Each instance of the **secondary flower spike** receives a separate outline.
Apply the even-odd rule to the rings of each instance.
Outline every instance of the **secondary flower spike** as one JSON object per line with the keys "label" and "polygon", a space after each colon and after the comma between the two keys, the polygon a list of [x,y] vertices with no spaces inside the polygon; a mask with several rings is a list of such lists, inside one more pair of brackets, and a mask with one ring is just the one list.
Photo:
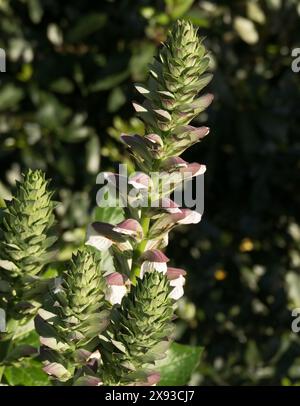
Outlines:
{"label": "secondary flower spike", "polygon": [[49,250],[57,238],[51,234],[55,222],[54,209],[56,205],[52,199],[53,194],[49,189],[49,181],[47,181],[43,172],[39,170],[28,170],[23,176],[21,181],[17,183],[16,192],[12,200],[7,203],[3,218],[3,240],[0,245],[1,257],[12,265],[5,275],[1,269],[0,279],[6,279],[8,284],[15,287],[15,293],[2,301],[2,296],[0,291],[0,307],[7,307],[7,315],[19,319],[23,317],[29,319],[35,315],[42,299],[42,295],[46,281],[41,278],[43,269],[49,257]]}

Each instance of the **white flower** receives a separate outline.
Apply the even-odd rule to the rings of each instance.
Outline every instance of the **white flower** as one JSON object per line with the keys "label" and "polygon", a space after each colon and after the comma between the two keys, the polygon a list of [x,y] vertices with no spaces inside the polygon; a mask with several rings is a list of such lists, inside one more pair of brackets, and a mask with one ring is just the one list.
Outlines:
{"label": "white flower", "polygon": [[100,251],[104,251],[111,247],[113,241],[97,233],[94,228],[90,225],[88,226],[87,235],[87,240],[85,244],[89,245],[94,247]]}
{"label": "white flower", "polygon": [[146,272],[151,272],[155,271],[160,272],[164,274],[166,274],[167,270],[167,263],[169,260],[161,251],[157,249],[155,249],[146,251],[143,253],[142,258],[144,261],[141,266],[140,278],[144,278],[143,277]]}
{"label": "white flower", "polygon": [[136,220],[132,219],[128,219],[116,225],[111,224],[102,222],[95,222],[88,226],[87,234],[87,238],[86,245],[92,246],[101,251],[104,251],[108,249],[114,244],[122,251],[132,250],[132,246],[128,239],[130,237],[142,238],[142,228]]}
{"label": "white flower", "polygon": [[144,261],[142,264],[141,268],[140,277],[143,278],[144,274],[147,272],[151,272],[155,271],[160,272],[164,274],[166,274],[167,270],[167,265],[166,263],[158,262]]}
{"label": "white flower", "polygon": [[183,269],[178,268],[168,267],[167,272],[167,276],[169,280],[170,286],[174,288],[173,289],[169,295],[169,297],[175,300],[177,300],[183,296],[184,292],[183,287],[185,283],[185,278],[183,277],[187,274],[186,273]]}
{"label": "white flower", "polygon": [[185,282],[185,278],[181,275],[179,277],[170,281],[170,286],[174,287],[174,288],[169,295],[169,297],[175,300],[177,300],[183,296],[184,295],[184,291],[183,287]]}
{"label": "white flower", "polygon": [[108,286],[105,298],[108,301],[113,305],[117,304],[121,304],[123,297],[126,295],[127,291],[125,285],[117,286],[119,285],[110,285],[112,286]]}
{"label": "white flower", "polygon": [[117,272],[112,273],[106,277],[107,287],[105,298],[108,301],[113,305],[117,304],[121,304],[123,297],[126,295],[127,291],[123,275]]}

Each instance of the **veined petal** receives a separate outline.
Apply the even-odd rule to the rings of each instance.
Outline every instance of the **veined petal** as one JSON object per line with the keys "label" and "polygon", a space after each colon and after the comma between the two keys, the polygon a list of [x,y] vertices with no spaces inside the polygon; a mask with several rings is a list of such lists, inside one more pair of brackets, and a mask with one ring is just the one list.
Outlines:
{"label": "veined petal", "polygon": [[113,272],[106,277],[106,281],[108,285],[115,286],[121,286],[125,285],[125,280],[123,275],[117,272]]}
{"label": "veined petal", "polygon": [[167,277],[169,280],[173,280],[179,278],[180,276],[184,276],[186,275],[186,271],[180,268],[168,267],[167,270]]}
{"label": "veined petal", "polygon": [[71,375],[67,369],[61,364],[60,363],[52,362],[53,363],[48,363],[43,369],[47,374],[53,376],[62,380],[67,380]]}
{"label": "veined petal", "polygon": [[174,170],[180,168],[184,168],[188,166],[188,164],[186,161],[179,157],[175,156],[171,157],[170,157],[165,160],[162,165],[163,169],[168,170]]}
{"label": "veined petal", "polygon": [[191,134],[197,138],[200,139],[204,138],[209,132],[210,131],[209,127],[203,126],[198,128],[190,125],[186,125],[184,126],[180,126],[175,132],[176,135],[181,138],[188,136],[190,134]]}
{"label": "veined petal", "polygon": [[150,144],[156,145],[160,147],[163,147],[163,142],[161,137],[157,134],[153,134],[155,133],[151,134],[145,135],[145,139],[149,141]]}
{"label": "veined petal", "polygon": [[137,220],[133,219],[126,219],[115,226],[113,227],[113,231],[126,235],[127,235],[141,239],[143,238],[143,230],[141,226]]}
{"label": "veined petal", "polygon": [[161,251],[157,249],[153,249],[155,250],[149,250],[143,253],[142,257],[141,258],[147,261],[154,262],[158,262],[165,263],[169,261],[169,258]]}

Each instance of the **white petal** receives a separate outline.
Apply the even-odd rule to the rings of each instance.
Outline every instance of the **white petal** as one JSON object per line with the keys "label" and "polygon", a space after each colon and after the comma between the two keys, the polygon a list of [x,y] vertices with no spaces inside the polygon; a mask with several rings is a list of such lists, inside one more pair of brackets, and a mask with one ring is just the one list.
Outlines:
{"label": "white petal", "polygon": [[181,298],[184,294],[184,291],[182,286],[176,286],[171,292],[169,295],[169,297],[175,300],[177,300]]}
{"label": "white petal", "polygon": [[169,213],[173,214],[175,213],[179,213],[181,212],[180,208],[179,208],[173,207],[175,208],[165,208],[165,210]]}
{"label": "white petal", "polygon": [[134,230],[130,230],[116,226],[112,229],[116,232],[126,235],[134,236],[136,233],[136,231]]}
{"label": "white petal", "polygon": [[188,216],[187,216],[181,220],[178,221],[178,224],[196,224],[200,222],[202,217],[201,214],[196,211],[191,211]]}
{"label": "white petal", "polygon": [[100,251],[104,251],[108,249],[112,244],[111,240],[105,237],[98,234],[97,233],[91,225],[89,225],[87,231],[87,240],[85,244],[89,245],[94,247]]}
{"label": "white petal", "polygon": [[204,174],[206,171],[206,166],[202,164],[201,165],[199,169],[193,176],[198,176]]}
{"label": "white petal", "polygon": [[148,261],[144,261],[141,266],[140,277],[140,278],[144,278],[142,277],[144,276],[146,272],[150,272],[154,271],[154,269],[153,262]]}
{"label": "white petal", "polygon": [[141,266],[140,279],[141,277],[142,279],[146,272],[151,272],[155,271],[160,272],[164,274],[166,274],[167,270],[167,265],[166,263],[158,262],[144,261]]}
{"label": "white petal", "polygon": [[182,287],[185,283],[185,279],[181,274],[178,278],[170,280],[170,286],[178,287]]}
{"label": "white petal", "polygon": [[167,270],[167,265],[164,261],[163,263],[161,262],[153,262],[154,266],[154,269],[158,272],[162,272],[160,273],[166,274]]}
{"label": "white petal", "polygon": [[169,296],[171,298],[175,300],[177,300],[183,296],[184,295],[184,291],[183,286],[185,282],[185,278],[181,275],[179,277],[173,280],[170,280],[170,286],[174,286],[174,288],[171,292]]}
{"label": "white petal", "polygon": [[103,236],[99,236],[93,235],[95,236],[90,236],[85,244],[88,245],[92,246],[99,250],[100,251],[104,251],[108,249],[112,245],[112,241]]}
{"label": "white petal", "polygon": [[108,300],[112,305],[117,304],[121,304],[122,299],[127,292],[127,290],[125,286],[115,285],[110,285],[112,286],[108,286],[106,294],[106,300]]}

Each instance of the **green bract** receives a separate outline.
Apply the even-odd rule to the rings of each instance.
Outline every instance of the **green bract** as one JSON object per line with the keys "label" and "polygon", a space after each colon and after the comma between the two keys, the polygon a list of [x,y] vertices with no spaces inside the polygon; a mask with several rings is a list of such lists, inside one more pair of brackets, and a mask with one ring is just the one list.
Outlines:
{"label": "green bract", "polygon": [[[50,375],[64,381],[72,377],[75,373],[80,374],[76,369],[88,364],[93,359],[91,355],[95,350],[99,341],[97,337],[108,326],[110,313],[110,306],[104,298],[106,289],[106,283],[100,265],[101,258],[99,254],[94,252],[92,248],[86,248],[73,257],[69,269],[62,278],[56,279],[44,306],[48,310],[41,309],[35,320],[36,329],[41,338],[42,354],[46,364],[45,371]],[[101,360],[99,356],[97,362]]]}
{"label": "green bract", "polygon": [[171,324],[171,320],[173,315],[173,301],[168,297],[171,290],[168,280],[163,274],[156,272],[152,273],[147,273],[143,279],[139,279],[136,285],[127,296],[123,299],[121,307],[115,314],[115,319],[109,329],[106,337],[103,338],[102,346],[104,347],[103,352],[104,368],[103,377],[105,382],[112,384],[128,384],[135,381],[140,382],[146,382],[152,374],[155,360],[160,359],[165,352],[169,345],[169,338],[173,329]]}
{"label": "green bract", "polygon": [[17,183],[17,187],[15,195],[12,200],[7,203],[7,207],[4,213],[3,222],[3,240],[1,243],[1,253],[2,259],[9,261],[8,269],[0,274],[1,280],[3,273],[3,278],[7,283],[6,296],[2,295],[2,301],[4,308],[7,301],[9,302],[8,311],[14,318],[19,318],[26,314],[35,313],[39,300],[39,293],[44,284],[40,279],[42,269],[49,258],[49,249],[56,240],[56,236],[49,236],[49,232],[54,224],[54,216],[53,211],[55,204],[51,199],[53,193],[48,190],[48,183],[43,172],[39,170],[29,170],[23,177],[22,181]]}
{"label": "green bract", "polygon": [[211,103],[213,96],[209,94],[196,99],[197,94],[209,83],[212,78],[212,74],[204,72],[208,69],[209,61],[205,48],[197,36],[197,30],[193,28],[191,23],[184,21],[178,21],[174,26],[166,42],[159,53],[159,55],[151,67],[150,72],[150,76],[147,86],[137,85],[136,88],[146,99],[143,105],[134,104],[138,114],[146,123],[149,130],[166,137],[170,133],[177,127],[186,125],[201,112]]}

